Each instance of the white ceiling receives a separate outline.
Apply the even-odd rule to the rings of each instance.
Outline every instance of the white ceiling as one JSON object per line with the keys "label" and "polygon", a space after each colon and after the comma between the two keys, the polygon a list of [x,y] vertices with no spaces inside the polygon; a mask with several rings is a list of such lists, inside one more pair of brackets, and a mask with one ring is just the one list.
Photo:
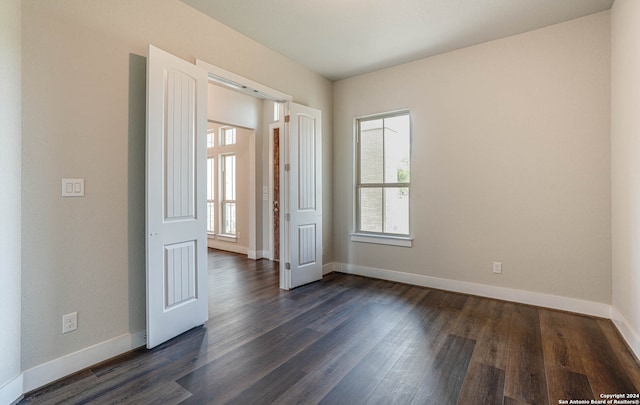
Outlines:
{"label": "white ceiling", "polygon": [[384,0],[181,0],[239,32],[303,65],[309,69],[331,80],[336,80],[484,42],[532,30],[609,9],[614,0],[398,0],[394,1]]}

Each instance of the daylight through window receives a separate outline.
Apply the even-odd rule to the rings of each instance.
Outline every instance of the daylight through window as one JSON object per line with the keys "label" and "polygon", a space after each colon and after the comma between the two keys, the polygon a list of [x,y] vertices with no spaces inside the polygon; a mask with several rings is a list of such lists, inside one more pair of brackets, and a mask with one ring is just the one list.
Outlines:
{"label": "daylight through window", "polygon": [[221,178],[223,190],[222,191],[222,234],[236,236],[236,154],[225,154],[220,156],[221,162],[222,178]]}
{"label": "daylight through window", "polygon": [[207,232],[211,234],[215,234],[215,197],[216,193],[215,184],[215,168],[214,149],[215,130],[209,130],[207,134]]}
{"label": "daylight through window", "polygon": [[236,128],[228,127],[224,127],[220,129],[220,145],[223,146],[236,144]]}
{"label": "daylight through window", "polygon": [[410,156],[411,141],[409,112],[387,114],[357,119],[357,179],[356,194],[357,232],[387,235],[408,236],[410,232],[409,227]]}

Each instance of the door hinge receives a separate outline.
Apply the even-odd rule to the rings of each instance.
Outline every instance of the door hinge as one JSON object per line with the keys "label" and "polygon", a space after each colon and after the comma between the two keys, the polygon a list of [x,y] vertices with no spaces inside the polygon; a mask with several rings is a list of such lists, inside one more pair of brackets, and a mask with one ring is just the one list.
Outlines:
{"label": "door hinge", "polygon": [[291,164],[287,163],[285,165],[285,171],[290,171],[290,165]]}
{"label": "door hinge", "polygon": [[289,123],[290,121],[290,115],[285,115],[284,120],[285,123]]}
{"label": "door hinge", "polygon": [[290,270],[291,267],[289,262],[286,262],[285,264],[285,268],[286,270]]}
{"label": "door hinge", "polygon": [[286,216],[285,217],[286,221],[290,221],[290,214],[288,213],[284,215]]}

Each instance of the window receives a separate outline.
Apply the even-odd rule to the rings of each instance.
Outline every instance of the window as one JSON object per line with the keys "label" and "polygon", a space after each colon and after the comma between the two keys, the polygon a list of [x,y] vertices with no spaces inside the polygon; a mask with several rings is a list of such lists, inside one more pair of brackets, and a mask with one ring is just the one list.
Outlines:
{"label": "window", "polygon": [[207,149],[212,148],[216,145],[214,145],[215,134],[215,130],[209,130],[207,133]]}
{"label": "window", "polygon": [[236,154],[225,154],[220,155],[222,192],[221,211],[221,216],[222,234],[234,236],[236,235]]}
{"label": "window", "polygon": [[207,232],[211,234],[215,234],[215,197],[216,193],[215,184],[215,177],[216,175],[215,170],[214,149],[215,129],[210,129],[207,133]]}
{"label": "window", "polygon": [[208,157],[207,160],[207,233],[215,233],[215,164],[213,157]]}
{"label": "window", "polygon": [[224,127],[220,129],[220,144],[221,146],[230,145],[236,144],[236,128],[226,127]]}
{"label": "window", "polygon": [[[410,162],[410,117],[407,111],[356,119],[357,166],[356,199],[356,235],[364,235],[403,238],[408,238],[410,233],[409,222]],[[357,241],[370,241],[360,238],[351,238]],[[410,246],[410,244],[399,243],[403,246]],[[376,240],[377,243],[385,243]]]}

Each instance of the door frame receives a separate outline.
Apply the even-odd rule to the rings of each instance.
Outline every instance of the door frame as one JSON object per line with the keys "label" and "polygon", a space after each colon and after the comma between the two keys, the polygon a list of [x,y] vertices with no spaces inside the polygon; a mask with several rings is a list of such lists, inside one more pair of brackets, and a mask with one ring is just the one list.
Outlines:
{"label": "door frame", "polygon": [[[226,87],[256,98],[273,101],[282,105],[280,118],[281,130],[281,137],[282,133],[284,119],[283,117],[286,103],[294,101],[292,96],[269,87],[242,76],[219,67],[200,59],[196,58],[195,65],[207,71],[209,80]],[[273,168],[272,161],[273,157],[270,155],[269,179],[268,183],[269,189],[269,209],[270,213],[268,216],[271,220],[268,225],[269,243],[270,249],[269,256],[273,260],[273,234],[274,230],[273,223],[272,207],[273,201],[272,195],[273,191],[273,177],[272,172]],[[282,215],[280,221],[281,238],[280,245],[280,261],[281,267],[284,266],[284,250],[283,236],[282,233],[284,227]],[[254,173],[254,182],[252,186],[251,195],[253,209],[249,210],[254,213],[253,224],[255,225],[255,216],[257,202],[255,192],[255,181],[257,180]],[[269,124],[269,127],[262,129],[269,132],[267,135],[270,143],[269,151],[272,152],[272,138]],[[252,172],[255,172],[255,137],[251,137],[254,139],[254,148]],[[250,236],[253,240],[253,245],[255,250],[255,226],[254,226]],[[260,202],[264,203],[264,199],[260,198]],[[282,196],[283,187],[281,187],[281,200]],[[281,172],[281,182],[283,178]],[[265,234],[263,229],[263,238]]]}
{"label": "door frame", "polygon": [[[275,184],[274,180],[275,174],[274,168],[275,164],[274,157],[275,148],[274,139],[275,129],[280,129],[280,137],[284,137],[282,113],[279,120],[281,121],[270,123],[268,127],[269,145],[269,170],[268,177],[269,175],[268,188],[268,209],[269,213],[268,217],[269,221],[268,244],[269,248],[269,260],[275,260],[275,242],[274,238],[275,234],[274,221],[274,215],[273,208],[275,197],[274,192]],[[283,181],[281,177],[279,181]],[[280,195],[278,199],[280,200]]]}

